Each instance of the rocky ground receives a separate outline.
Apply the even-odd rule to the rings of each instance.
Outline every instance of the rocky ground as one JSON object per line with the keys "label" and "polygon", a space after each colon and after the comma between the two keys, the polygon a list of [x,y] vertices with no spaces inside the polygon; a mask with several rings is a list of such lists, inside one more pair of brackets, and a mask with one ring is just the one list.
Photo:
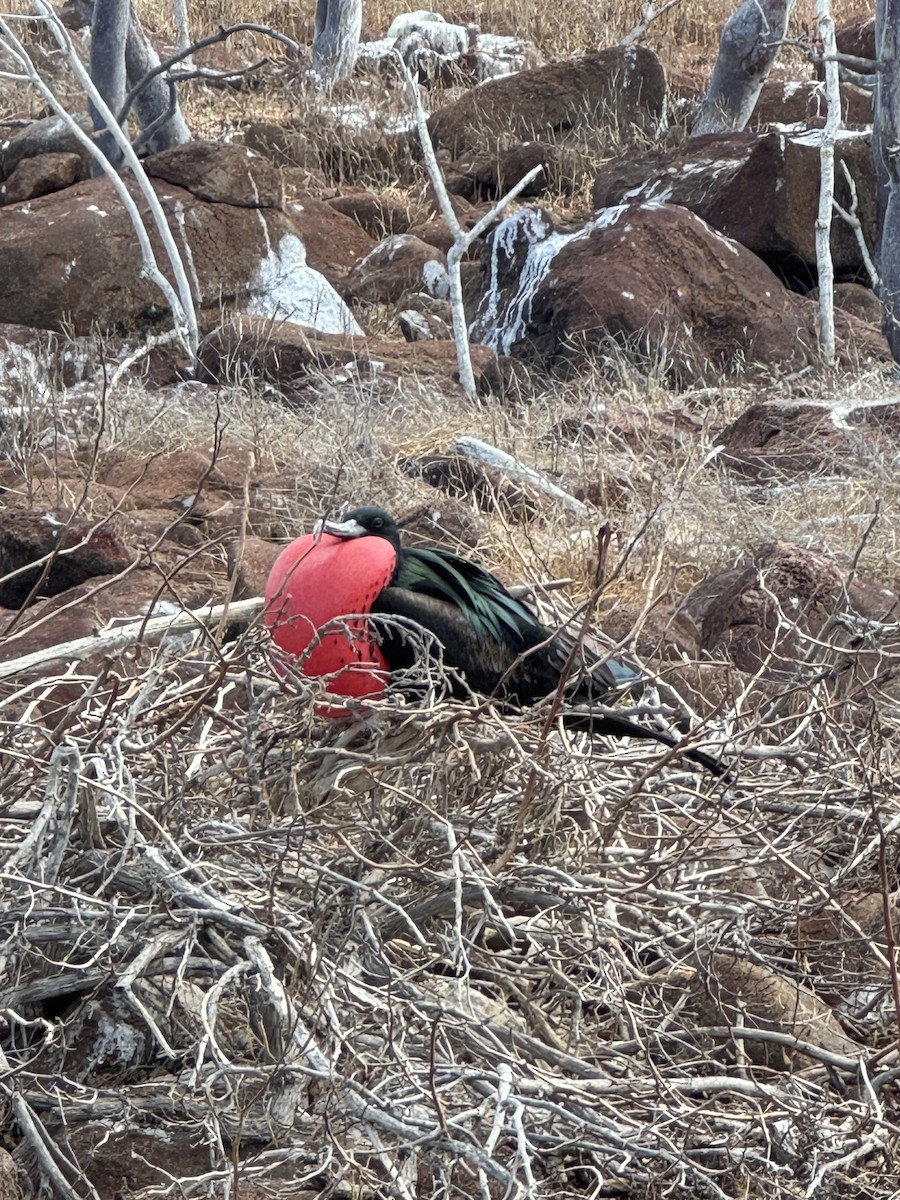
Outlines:
{"label": "rocky ground", "polygon": [[[149,160],[146,168],[189,261],[202,334],[197,365],[166,335],[165,312],[108,180],[91,179],[79,154],[24,123],[0,149],[0,576],[0,840],[3,863],[3,1086],[9,1113],[0,1161],[0,1196],[370,1196],[893,1197],[898,1190],[897,758],[900,552],[897,530],[898,391],[856,238],[837,232],[839,366],[824,370],[816,341],[812,239],[817,161],[814,71],[798,55],[780,64],[751,132],[698,146],[684,130],[714,43],[675,11],[636,49],[615,48],[630,22],[609,18],[587,61],[540,17],[444,13],[520,41],[502,46],[469,30],[456,59],[412,44],[457,215],[470,228],[525,169],[544,168],[534,187],[462,264],[478,395],[461,391],[444,292],[449,236],[409,135],[407,102],[375,58],[331,99],[304,84],[303,64],[282,53],[231,90],[196,85],[184,107],[201,140]],[[365,719],[323,720],[315,684],[276,664],[255,603],[279,547],[323,514],[368,501],[400,516],[407,536],[478,557],[511,585],[527,585],[550,624],[578,618],[596,650],[622,646],[645,664],[650,684],[637,706],[729,760],[732,780],[703,775],[662,748],[566,735],[547,708],[519,714],[446,700],[432,677],[415,705],[396,695],[370,705]],[[855,178],[861,228],[874,228],[865,93],[849,92],[843,158]],[[472,456],[473,438],[504,451],[551,488]],[[259,42],[211,50],[217,68],[254,62]],[[3,83],[11,117],[46,116],[21,87]],[[162,633],[157,619],[211,606],[202,624]],[[370,43],[384,35],[393,13],[366,16]],[[514,56],[521,73],[471,86]],[[48,52],[42,64],[66,93],[68,74]]]}

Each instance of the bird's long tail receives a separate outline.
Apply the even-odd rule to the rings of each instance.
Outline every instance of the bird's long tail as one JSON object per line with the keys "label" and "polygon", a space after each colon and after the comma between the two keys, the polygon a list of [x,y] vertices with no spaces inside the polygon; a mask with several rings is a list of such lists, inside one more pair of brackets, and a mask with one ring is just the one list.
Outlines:
{"label": "bird's long tail", "polygon": [[[563,722],[567,728],[588,733],[593,736],[630,737],[655,741],[671,748],[681,747],[681,741],[673,735],[638,722],[627,717],[604,713],[569,711],[561,714]],[[683,752],[685,757],[727,782],[733,782],[733,776],[727,767],[707,753],[689,746]]]}

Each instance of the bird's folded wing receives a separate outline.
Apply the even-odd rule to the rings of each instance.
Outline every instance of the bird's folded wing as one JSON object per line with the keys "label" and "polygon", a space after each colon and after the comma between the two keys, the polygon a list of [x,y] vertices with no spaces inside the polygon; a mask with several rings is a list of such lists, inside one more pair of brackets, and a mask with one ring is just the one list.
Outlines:
{"label": "bird's folded wing", "polygon": [[495,576],[477,564],[442,550],[417,548],[404,550],[395,582],[400,587],[450,603],[460,608],[479,635],[501,642],[512,640],[514,644],[521,641],[523,630],[540,623],[537,616],[521,601],[512,596]]}
{"label": "bird's folded wing", "polygon": [[[455,603],[399,586],[391,586],[381,593],[372,609],[373,616],[379,615],[406,618],[432,633],[441,645],[445,664],[461,672],[472,690],[489,695],[497,691],[502,679],[518,660],[518,653],[506,643],[487,636],[473,625],[467,614]],[[393,669],[411,667],[415,661],[416,651],[412,641],[395,623],[383,622],[378,630],[384,652]]]}

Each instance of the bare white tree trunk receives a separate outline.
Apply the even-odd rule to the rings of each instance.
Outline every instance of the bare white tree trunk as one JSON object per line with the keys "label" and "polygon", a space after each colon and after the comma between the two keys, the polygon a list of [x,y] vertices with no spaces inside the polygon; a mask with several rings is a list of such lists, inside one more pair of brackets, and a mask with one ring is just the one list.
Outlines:
{"label": "bare white tree trunk", "polygon": [[[121,113],[126,95],[126,87],[131,88],[148,74],[160,61],[145,35],[131,0],[94,0],[91,23],[90,75],[107,107],[115,114]],[[134,111],[142,130],[153,130],[143,143],[145,150],[158,151],[190,140],[190,132],[181,114],[177,99],[162,75],[151,80],[135,100]],[[99,144],[105,156],[113,163],[121,163],[121,152],[113,135],[108,131],[100,135]],[[107,129],[92,102],[90,106],[95,130]],[[183,5],[186,20],[186,0],[175,0]]]}
{"label": "bare white tree trunk", "polygon": [[[94,0],[91,23],[90,66],[91,77],[106,106],[115,114],[120,113],[124,104],[126,85],[125,46],[130,13],[130,0]],[[122,159],[114,137],[96,107],[91,101],[90,109],[94,130],[98,132],[98,144],[102,152],[110,161],[117,163]]]}
{"label": "bare white tree trunk", "polygon": [[173,9],[176,32],[176,49],[180,51],[186,49],[190,44],[189,14],[187,0],[173,0]]}
{"label": "bare white tree trunk", "polygon": [[879,65],[877,78],[873,148],[881,190],[881,206],[882,216],[879,259],[880,295],[885,310],[884,327],[894,360],[900,363],[900,67],[900,0],[876,0],[876,55]]}
{"label": "bare white tree trunk", "polygon": [[841,124],[841,105],[839,72],[834,23],[831,12],[831,0],[817,0],[817,25],[823,48],[826,95],[826,123],[822,133],[820,152],[820,185],[819,204],[816,225],[816,248],[819,294],[819,331],[821,353],[826,366],[833,366],[835,361],[834,286],[834,270],[830,244],[834,197],[835,167],[835,145]]}
{"label": "bare white tree trunk", "polygon": [[[173,89],[171,90],[163,74],[154,78],[136,99],[134,107],[142,131],[153,129],[153,133],[143,144],[151,153],[190,141],[191,133],[183,118]],[[137,15],[132,7],[125,46],[125,62],[128,84],[132,88],[159,64],[160,60],[144,33]]]}
{"label": "bare white tree trunk", "polygon": [[489,229],[506,208],[544,169],[539,166],[533,168],[512,188],[468,232],[463,228],[453,208],[429,132],[424,108],[418,86],[405,63],[398,53],[398,64],[404,76],[412,105],[426,169],[440,208],[453,238],[453,244],[447,252],[447,268],[452,325],[461,386],[470,398],[475,398],[476,390],[462,290],[461,263],[469,247]]}
{"label": "bare white tree trunk", "polygon": [[362,0],[317,0],[315,30],[312,52],[312,68],[327,85],[350,76],[354,68],[361,31]]}
{"label": "bare white tree trunk", "polygon": [[712,79],[691,132],[691,136],[720,132],[741,131],[750,119],[761,89],[780,47],[795,0],[745,0],[724,25]]}

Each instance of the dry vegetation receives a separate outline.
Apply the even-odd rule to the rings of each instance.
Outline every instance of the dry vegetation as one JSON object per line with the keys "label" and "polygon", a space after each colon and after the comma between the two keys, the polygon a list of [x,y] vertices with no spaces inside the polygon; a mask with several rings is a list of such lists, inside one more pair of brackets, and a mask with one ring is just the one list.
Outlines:
{"label": "dry vegetation", "polygon": [[[702,775],[662,749],[568,736],[543,712],[504,714],[488,702],[448,703],[426,676],[419,703],[394,698],[372,705],[366,722],[321,720],[311,683],[277,669],[264,631],[222,626],[0,683],[1,1087],[8,1105],[5,1143],[32,1195],[112,1197],[125,1175],[134,1197],[585,1197],[888,1200],[898,1194],[898,982],[895,946],[883,918],[894,911],[898,855],[896,655],[883,654],[873,683],[838,638],[801,639],[805,661],[773,683],[727,666],[662,659],[657,612],[773,537],[813,547],[900,590],[897,460],[860,451],[851,476],[808,475],[766,487],[749,485],[717,466],[716,433],[754,399],[789,395],[784,381],[672,393],[660,368],[620,355],[522,401],[442,395],[409,378],[394,386],[322,378],[314,399],[298,409],[250,376],[218,388],[196,385],[156,392],[132,380],[63,394],[43,372],[25,376],[0,428],[0,449],[33,504],[79,504],[94,521],[111,513],[96,467],[116,453],[150,458],[193,448],[246,462],[273,528],[286,537],[347,502],[377,502],[401,515],[428,507],[467,521],[480,558],[510,582],[572,581],[541,601],[558,621],[589,600],[597,605],[596,642],[636,641],[656,682],[643,707],[688,718],[702,745],[725,746],[736,767],[732,784]],[[546,500],[528,521],[447,499],[404,470],[408,458],[444,450],[458,434],[477,434],[571,488],[592,485],[605,504],[581,522]],[[488,4],[444,14],[533,37],[550,56],[618,36],[637,20],[637,7],[551,9]],[[654,36],[658,49],[706,63],[726,6],[687,2],[668,15]],[[217,133],[288,102],[276,76],[272,92],[194,93],[188,116]],[[194,9],[197,31],[234,19],[262,20],[307,40],[310,17],[276,2],[250,14],[233,1]],[[794,380],[791,394],[842,403],[885,399],[888,376]],[[684,441],[663,436],[663,415],[689,416],[701,429]],[[380,33],[401,4],[367,7],[366,28]],[[222,540],[211,537],[196,552],[224,561]],[[598,564],[598,529],[610,523],[609,555]]]}
{"label": "dry vegetation", "polygon": [[[321,722],[308,683],[276,675],[265,635],[253,628],[235,640],[173,638],[116,660],[3,687],[2,763],[7,1059],[17,1082],[7,1086],[27,1168],[69,1177],[69,1194],[92,1194],[66,1163],[78,1163],[98,1190],[124,1170],[141,1196],[218,1195],[237,1178],[237,1195],[887,1197],[895,1195],[897,1012],[881,915],[896,874],[895,717],[890,695],[874,714],[851,682],[760,687],[726,668],[663,667],[662,699],[688,697],[701,740],[745,749],[730,787],[638,746],[561,736],[542,713],[513,717],[483,703],[381,701],[364,725]],[[707,462],[714,440],[707,434],[675,450],[617,433],[682,404],[714,429],[749,398],[743,389],[676,397],[627,362],[513,408],[491,399],[470,407],[408,384],[388,393],[323,384],[320,404],[296,413],[248,384],[216,394],[226,449],[252,450],[259,478],[295,478],[270,498],[286,530],[305,528],[321,506],[373,498],[403,513],[427,503],[429,490],[399,469],[404,458],[474,430],[561,479],[626,479],[617,508],[580,524],[547,506],[525,527],[480,513],[478,553],[511,580],[571,576],[571,601],[587,595],[597,564],[588,547],[605,515],[617,528],[601,608],[617,629],[771,534],[822,547],[897,582],[896,486],[886,462],[860,462],[858,476],[749,493]],[[214,443],[211,395],[189,387],[160,401],[130,385],[110,396],[100,453],[154,454]],[[98,434],[87,396],[64,437],[30,448],[33,487],[48,455],[64,478]],[[600,430],[573,446],[559,437],[560,420]],[[811,675],[836,654],[808,642]],[[842,382],[840,389],[878,389],[873,379]],[[875,499],[883,514],[863,546]],[[138,1171],[133,1152],[157,1164]],[[112,1128],[108,1149],[90,1150]]]}

